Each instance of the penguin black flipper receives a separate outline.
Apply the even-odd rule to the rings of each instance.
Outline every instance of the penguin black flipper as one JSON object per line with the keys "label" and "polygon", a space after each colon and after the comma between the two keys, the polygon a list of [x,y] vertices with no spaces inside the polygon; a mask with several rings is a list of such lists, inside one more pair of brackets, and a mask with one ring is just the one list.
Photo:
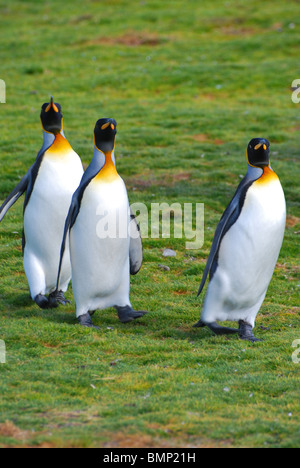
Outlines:
{"label": "penguin black flipper", "polygon": [[26,174],[19,183],[8,196],[0,208],[0,223],[7,212],[20,197],[26,192],[24,206],[23,211],[24,211],[29,201],[40,166],[43,159],[44,154],[48,147],[44,148],[44,146],[39,152],[35,161]]}
{"label": "penguin black flipper", "polygon": [[131,209],[130,210],[130,250],[129,254],[130,262],[130,275],[136,275],[140,270],[142,265],[143,259],[143,248],[141,236],[140,228],[137,222],[136,218]]}
{"label": "penguin black flipper", "polygon": [[[25,198],[23,208],[23,215],[25,212],[25,210],[29,202],[31,195],[33,191],[34,187],[39,171],[41,165],[46,151],[50,148],[51,144],[50,146],[46,146],[41,149],[38,154],[36,160],[29,170],[26,176],[24,177],[28,176],[28,185],[27,183]],[[23,229],[22,242],[22,248],[23,254],[25,248],[26,242],[25,233]]]}
{"label": "penguin black flipper", "polygon": [[79,206],[77,194],[78,188],[77,190],[73,196],[67,217],[65,223],[63,236],[61,246],[60,254],[60,258],[58,272],[56,288],[56,292],[59,291],[59,285],[62,263],[63,257],[64,255],[67,235],[71,227],[74,223],[78,214],[80,205]]}
{"label": "penguin black flipper", "polygon": [[[199,288],[197,296],[201,294],[209,274],[211,280],[217,267],[218,261],[218,256],[221,240],[228,231],[237,220],[242,210],[247,192],[250,187],[257,178],[253,179],[245,176],[239,185],[234,196],[224,212],[216,229],[211,249]],[[259,178],[261,174],[256,177]]]}
{"label": "penguin black flipper", "polygon": [[27,174],[28,178],[28,185],[27,185],[25,198],[23,210],[24,211],[30,199],[34,186],[35,182],[37,178],[42,161],[46,151],[48,150],[51,145],[49,147],[43,148],[40,150],[37,156],[36,160],[29,170]]}
{"label": "penguin black flipper", "polygon": [[23,194],[26,191],[29,184],[30,178],[30,169],[27,173],[19,183],[8,196],[0,208],[0,220],[1,222],[7,212],[10,208]]}

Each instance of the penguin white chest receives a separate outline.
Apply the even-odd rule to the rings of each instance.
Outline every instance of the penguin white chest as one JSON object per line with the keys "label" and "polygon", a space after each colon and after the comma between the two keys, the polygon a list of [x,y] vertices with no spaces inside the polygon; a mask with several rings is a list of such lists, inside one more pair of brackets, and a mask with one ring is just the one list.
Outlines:
{"label": "penguin white chest", "polygon": [[263,301],[275,267],[283,240],[286,218],[285,200],[282,188],[276,175],[271,180],[254,182],[247,192],[243,207],[237,220],[223,237],[218,254],[218,266],[209,285],[204,311],[204,315],[208,321],[215,320],[246,320],[253,325],[255,317]]}
{"label": "penguin white chest", "polygon": [[[65,220],[72,196],[80,182],[83,171],[80,159],[77,155],[72,152],[64,157],[63,160],[49,158],[45,156],[40,167],[29,202],[24,214],[24,223],[25,231],[33,225],[33,219],[39,224],[39,228],[43,234],[47,233],[49,229],[55,234],[56,229],[60,229],[58,235],[61,237]],[[60,242],[57,245],[58,251]]]}
{"label": "penguin white chest", "polygon": [[112,306],[129,304],[129,238],[128,234],[129,216],[129,204],[126,189],[121,177],[117,177],[108,183],[99,181],[95,178],[86,188],[81,203],[80,210],[75,223],[70,232],[70,241],[73,290],[76,303],[77,316],[90,310],[94,310]]}
{"label": "penguin white chest", "polygon": [[230,229],[224,237],[221,244],[219,255],[219,266],[226,270],[233,290],[238,300],[238,296],[242,294],[246,298],[249,294],[249,300],[253,297],[260,297],[266,290],[270,281],[281,247],[285,225],[285,202],[283,192],[279,181],[275,180],[268,184],[254,183],[248,190],[242,211],[237,221]]}
{"label": "penguin white chest", "polygon": [[[83,171],[80,159],[76,153],[71,151],[62,158],[44,156],[28,203],[24,213],[24,229],[25,237],[24,266],[32,295],[42,292],[48,293],[55,289],[61,242],[65,221],[73,194],[80,182]],[[62,288],[65,289],[71,275],[71,269],[68,250],[64,259],[62,271]],[[45,277],[45,287],[41,288],[41,276]],[[38,269],[39,274],[35,273]]]}
{"label": "penguin white chest", "polygon": [[69,203],[69,200],[65,201],[65,195],[70,193],[73,194],[80,182],[83,172],[82,164],[77,154],[71,151],[60,159],[59,157],[55,158],[45,156],[42,162],[35,184],[33,194],[35,194],[42,200],[46,198],[49,204],[49,199],[54,199],[55,204],[59,196],[64,203]]}

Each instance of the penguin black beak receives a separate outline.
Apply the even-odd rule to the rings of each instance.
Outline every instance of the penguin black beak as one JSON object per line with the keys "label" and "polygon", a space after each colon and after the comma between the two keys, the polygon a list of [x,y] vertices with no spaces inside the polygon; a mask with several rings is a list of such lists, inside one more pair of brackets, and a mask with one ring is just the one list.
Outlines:
{"label": "penguin black beak", "polygon": [[53,100],[53,96],[51,96],[51,99],[49,104],[45,110],[45,112],[48,112],[51,108],[56,112],[57,112],[58,114],[59,110],[55,104]]}

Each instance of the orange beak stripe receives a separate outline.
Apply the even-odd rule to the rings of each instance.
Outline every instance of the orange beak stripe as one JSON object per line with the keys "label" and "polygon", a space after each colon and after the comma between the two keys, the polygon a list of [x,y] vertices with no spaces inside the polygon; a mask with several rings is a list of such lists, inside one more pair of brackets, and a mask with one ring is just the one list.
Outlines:
{"label": "orange beak stripe", "polygon": [[46,109],[45,108],[45,112],[48,112],[51,108],[52,107],[54,111],[58,113],[59,111],[59,110],[55,104],[54,102],[50,102]]}

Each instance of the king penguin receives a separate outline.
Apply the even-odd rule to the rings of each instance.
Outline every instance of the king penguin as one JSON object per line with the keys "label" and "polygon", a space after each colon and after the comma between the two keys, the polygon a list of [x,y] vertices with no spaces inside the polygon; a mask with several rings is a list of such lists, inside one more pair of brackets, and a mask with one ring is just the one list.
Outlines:
{"label": "king penguin", "polygon": [[[205,284],[208,274],[210,279],[200,320],[193,326],[198,327],[208,326],[216,334],[238,333],[239,338],[250,341],[259,341],[253,334],[256,316],[264,300],[280,251],[284,235],[286,220],[286,207],[284,193],[278,177],[270,167],[269,153],[270,145],[269,141],[263,138],[255,138],[250,141],[247,148],[247,156],[248,168],[246,175],[241,182],[232,200],[226,209],[217,227],[208,259],[198,293],[198,297]],[[239,325],[239,329],[223,327],[216,321],[236,321]]]}
{"label": "king penguin", "polygon": [[8,210],[24,192],[26,192],[23,213],[23,263],[32,299],[43,309],[56,307],[60,304],[67,304],[63,293],[67,290],[71,275],[71,267],[68,250],[66,253],[62,267],[62,273],[61,290],[56,291],[56,281],[59,262],[61,241],[63,234],[65,221],[73,194],[80,182],[83,172],[83,168],[80,157],[76,154],[64,136],[63,127],[63,117],[60,104],[54,102],[51,96],[51,101],[42,105],[40,117],[43,131],[43,145],[37,156],[36,160],[21,181],[10,194],[0,208],[0,222]]}
{"label": "king penguin", "polygon": [[[95,310],[113,307],[117,310],[120,321],[125,323],[143,316],[146,311],[134,311],[131,305],[129,297],[130,287],[130,274],[137,274],[141,267],[143,255],[141,237],[138,225],[134,216],[130,210],[126,187],[116,169],[114,152],[117,129],[117,122],[113,119],[105,118],[97,121],[94,130],[94,154],[91,163],[85,172],[78,188],[74,194],[66,221],[61,250],[60,267],[63,261],[68,231],[70,234],[69,239],[72,270],[72,281],[73,293],[76,305],[76,315],[80,325],[97,328],[92,324],[91,315]],[[59,267],[57,286],[57,292],[60,288],[61,271]]]}

